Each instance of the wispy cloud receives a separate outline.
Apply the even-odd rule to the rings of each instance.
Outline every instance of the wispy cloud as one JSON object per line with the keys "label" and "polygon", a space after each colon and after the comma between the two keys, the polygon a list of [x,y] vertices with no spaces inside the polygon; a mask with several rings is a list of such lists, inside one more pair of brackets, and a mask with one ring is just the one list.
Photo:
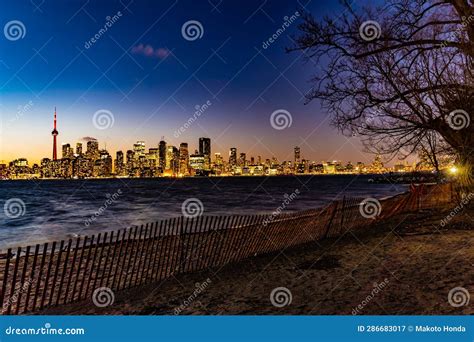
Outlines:
{"label": "wispy cloud", "polygon": [[166,48],[154,48],[153,46],[149,45],[140,44],[138,45],[133,47],[131,51],[135,54],[139,54],[147,57],[154,58],[164,59],[164,58],[168,57],[171,52]]}
{"label": "wispy cloud", "polygon": [[93,141],[97,141],[97,139],[93,137],[87,136],[83,137],[82,137],[81,141],[82,140],[86,142]]}

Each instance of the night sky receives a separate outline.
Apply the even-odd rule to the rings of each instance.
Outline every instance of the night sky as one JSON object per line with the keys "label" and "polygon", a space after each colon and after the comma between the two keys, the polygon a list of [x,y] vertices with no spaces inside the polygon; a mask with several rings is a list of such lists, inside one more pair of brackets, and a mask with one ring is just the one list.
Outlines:
{"label": "night sky", "polygon": [[[1,119],[0,162],[24,156],[34,163],[43,157],[51,157],[52,143],[51,134],[54,106],[58,113],[59,143],[75,143],[85,137],[94,137],[115,156],[115,150],[128,150],[136,140],[145,140],[147,148],[156,146],[163,135],[169,144],[189,143],[191,152],[198,147],[198,138],[203,136],[212,138],[212,153],[220,151],[227,160],[229,148],[235,146],[248,157],[260,155],[264,158],[276,157],[280,160],[292,160],[293,146],[300,145],[303,157],[317,161],[333,159],[369,162],[374,156],[362,153],[361,143],[355,138],[347,139],[329,125],[329,118],[316,100],[305,106],[303,96],[310,88],[310,79],[322,67],[310,62],[304,62],[302,52],[286,53],[284,48],[291,46],[291,35],[296,33],[298,21],[291,24],[277,40],[265,49],[261,45],[277,31],[290,16],[303,6],[317,17],[341,15],[341,8],[337,1],[180,1],[161,0],[157,1],[128,0],[114,1],[1,1],[0,21],[2,28],[14,19],[20,21],[25,27],[24,37],[16,40],[7,39],[4,31],[0,38],[0,99]],[[292,119],[291,127],[280,130],[274,129],[270,123],[270,115],[279,108],[288,111]],[[182,25],[191,19],[202,24],[202,37],[192,40],[184,39]],[[173,135],[193,114],[195,107],[209,101],[212,105],[177,138]],[[113,114],[113,126],[99,130],[92,119],[99,109]],[[89,42],[107,22],[106,16],[115,16],[120,11],[121,15],[94,44]],[[354,7],[363,6],[365,2],[355,2]]]}

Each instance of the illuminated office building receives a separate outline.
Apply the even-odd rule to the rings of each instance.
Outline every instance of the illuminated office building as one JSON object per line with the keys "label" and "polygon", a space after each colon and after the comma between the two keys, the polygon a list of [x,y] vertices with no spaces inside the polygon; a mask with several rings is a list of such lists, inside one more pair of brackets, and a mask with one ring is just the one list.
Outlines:
{"label": "illuminated office building", "polygon": [[188,175],[189,173],[189,157],[188,144],[186,143],[181,143],[179,149],[179,173],[182,175]]}

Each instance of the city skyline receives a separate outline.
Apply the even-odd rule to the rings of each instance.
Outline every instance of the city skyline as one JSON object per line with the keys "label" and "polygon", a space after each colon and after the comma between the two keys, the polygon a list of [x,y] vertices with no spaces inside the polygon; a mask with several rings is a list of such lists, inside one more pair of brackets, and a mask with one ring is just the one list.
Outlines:
{"label": "city skyline", "polygon": [[[280,160],[275,156],[268,157],[260,155],[254,156],[235,146],[228,148],[228,156],[219,152],[212,152],[212,140],[208,137],[199,137],[197,149],[190,151],[188,142],[181,142],[179,146],[167,143],[163,136],[157,145],[146,145],[145,141],[137,140],[130,149],[115,151],[115,158],[105,146],[100,148],[98,139],[88,137],[85,145],[81,142],[61,144],[61,153],[59,158],[57,139],[59,135],[57,115],[57,111],[55,106],[53,119],[52,140],[52,152],[50,157],[43,157],[39,163],[29,163],[27,158],[16,158],[8,163],[0,163],[0,179],[20,179],[51,178],[76,179],[122,177],[141,178],[207,176],[263,176],[305,174],[343,174],[366,173],[379,174],[391,171],[402,172],[418,170],[423,171],[432,170],[426,163],[419,163],[410,167],[407,162],[397,164],[392,168],[386,167],[378,154],[370,165],[360,161],[354,163],[335,160],[319,162],[305,158],[299,146],[293,146],[293,159]],[[110,112],[102,112],[94,116],[98,125],[107,125],[114,121]],[[175,138],[180,137],[175,131]],[[179,131],[183,132],[187,126]]]}
{"label": "city skyline", "polygon": [[[155,144],[151,143],[147,144],[145,140],[137,139],[133,145],[141,144],[144,152],[147,145],[149,150],[156,149],[158,150],[163,142],[168,146],[180,148],[184,143],[189,154],[207,154],[210,158],[209,163],[212,162],[217,154],[230,163],[233,157],[237,164],[242,153],[248,157],[248,159],[275,160],[279,162],[292,162],[297,159],[300,160],[305,160],[309,162],[335,162],[358,163],[366,163],[368,160],[360,160],[352,159],[346,160],[338,158],[314,159],[309,158],[301,153],[301,146],[294,146],[287,156],[283,159],[275,155],[263,154],[252,154],[237,146],[229,146],[225,151],[221,151],[222,145],[218,151],[210,153],[205,153],[210,151],[211,137],[199,137],[195,148],[190,148],[188,141],[182,141],[176,144],[169,144],[169,141],[164,141],[166,136],[161,136],[159,142]],[[74,141],[59,143],[56,140],[62,136],[58,133],[57,118],[57,108],[54,106],[53,125],[51,135],[53,137],[52,144],[52,153],[50,156],[44,155],[38,160],[28,158],[28,156],[17,156],[7,160],[0,158],[0,164],[6,164],[22,159],[28,160],[30,167],[34,164],[40,164],[43,159],[59,160],[65,157],[65,148],[71,149],[71,156],[81,155],[83,145],[87,146],[90,141],[97,142],[97,151],[106,151],[112,155],[120,152],[124,153],[135,150],[132,148],[118,149],[114,150],[107,148],[106,144],[101,148],[98,139],[88,135]],[[180,139],[175,134],[176,142]],[[235,156],[231,157],[234,152]]]}
{"label": "city skyline", "polygon": [[[182,141],[196,141],[202,136],[213,136],[215,150],[225,154],[228,146],[237,145],[253,155],[272,154],[283,160],[289,153],[286,146],[302,146],[306,151],[306,157],[313,160],[336,159],[352,159],[371,160],[374,156],[364,153],[358,137],[344,137],[331,126],[329,116],[316,101],[305,106],[304,94],[308,91],[309,65],[304,63],[304,54],[285,54],[285,48],[292,44],[291,35],[297,29],[298,9],[303,6],[319,15],[338,13],[340,4],[304,3],[267,3],[262,6],[240,6],[236,3],[222,3],[216,8],[207,3],[165,1],[146,6],[134,2],[130,5],[91,3],[76,7],[63,4],[44,4],[38,9],[31,4],[13,4],[6,9],[6,17],[19,19],[25,27],[24,37],[16,40],[1,39],[0,47],[9,54],[2,55],[0,79],[2,126],[0,142],[0,160],[10,160],[22,156],[37,163],[50,149],[49,141],[44,139],[44,131],[51,130],[49,116],[54,105],[61,116],[58,144],[77,141],[89,135],[103,142],[110,150],[124,150],[136,140],[141,139],[155,145],[163,135],[170,143],[177,145]],[[283,130],[274,129],[270,121],[272,113],[279,110],[287,111],[291,116],[291,124]],[[93,122],[94,114],[102,110],[113,113],[114,123],[107,130],[97,129]],[[202,25],[202,38],[190,41],[182,33],[183,25],[193,19]],[[174,135],[194,114],[196,107],[208,104],[209,108],[176,139]],[[230,19],[221,13],[234,13]],[[105,24],[110,24],[107,30],[101,31]],[[286,29],[280,34],[281,26]]]}

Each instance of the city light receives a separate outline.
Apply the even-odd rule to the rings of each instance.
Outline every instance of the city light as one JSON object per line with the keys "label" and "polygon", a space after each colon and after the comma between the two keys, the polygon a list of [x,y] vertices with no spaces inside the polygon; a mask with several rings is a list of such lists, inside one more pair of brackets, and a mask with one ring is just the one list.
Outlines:
{"label": "city light", "polygon": [[[79,179],[102,178],[143,178],[166,177],[177,178],[211,176],[268,176],[322,174],[379,174],[391,172],[402,173],[421,169],[417,166],[399,163],[390,168],[385,166],[378,154],[372,163],[358,162],[354,164],[350,162],[344,163],[338,160],[316,162],[304,158],[304,153],[299,146],[294,146],[291,160],[280,161],[274,156],[264,159],[259,155],[255,157],[241,151],[236,147],[229,148],[228,157],[224,157],[219,153],[215,153],[212,158],[211,138],[202,136],[198,141],[198,148],[194,153],[190,153],[188,142],[182,142],[177,146],[169,145],[162,137],[157,146],[146,148],[146,141],[139,140],[127,151],[116,151],[115,160],[106,148],[100,148],[98,140],[91,138],[84,142],[85,149],[82,142],[77,142],[75,146],[68,143],[62,144],[61,150],[57,152],[58,122],[58,116],[55,108],[53,117],[52,146],[52,153],[51,158],[43,158],[39,164],[29,165],[27,158],[21,158],[11,161],[8,165],[0,163],[0,179]],[[449,171],[453,174],[458,172],[456,167],[452,167]]]}
{"label": "city light", "polygon": [[454,175],[458,173],[459,171],[457,167],[456,166],[452,166],[449,170],[450,173]]}

